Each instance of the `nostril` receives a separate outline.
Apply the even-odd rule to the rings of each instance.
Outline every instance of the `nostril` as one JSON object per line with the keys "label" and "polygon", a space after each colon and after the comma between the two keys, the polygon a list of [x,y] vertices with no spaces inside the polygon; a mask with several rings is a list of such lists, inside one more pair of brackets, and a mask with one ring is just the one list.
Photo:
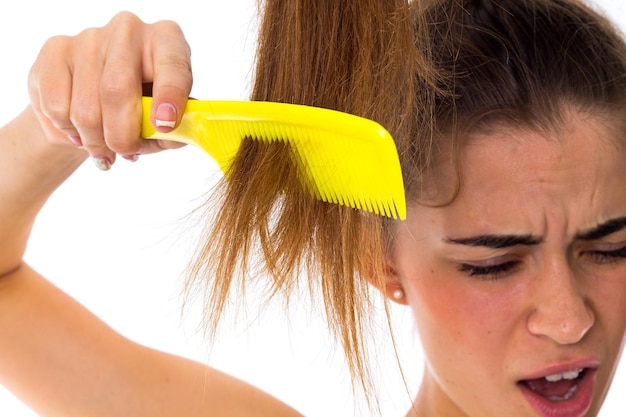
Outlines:
{"label": "nostril", "polygon": [[593,326],[595,321],[595,317],[592,310],[585,304],[581,303],[577,306],[569,306],[556,302],[548,306],[543,306],[534,310],[529,316],[527,322],[527,327],[529,332],[534,335],[547,337],[559,344],[565,345],[578,343],[583,339]]}

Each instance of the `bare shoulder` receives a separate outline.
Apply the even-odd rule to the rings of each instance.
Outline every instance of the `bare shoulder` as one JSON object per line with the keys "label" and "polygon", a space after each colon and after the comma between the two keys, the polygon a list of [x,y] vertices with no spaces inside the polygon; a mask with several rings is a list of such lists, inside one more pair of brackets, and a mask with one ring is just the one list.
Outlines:
{"label": "bare shoulder", "polygon": [[120,335],[78,303],[26,265],[0,278],[0,357],[0,382],[42,416],[142,416],[151,417],[170,416],[201,417],[224,416],[264,416],[281,417],[302,416],[297,411],[265,392],[245,382],[198,362],[149,348],[135,343]]}

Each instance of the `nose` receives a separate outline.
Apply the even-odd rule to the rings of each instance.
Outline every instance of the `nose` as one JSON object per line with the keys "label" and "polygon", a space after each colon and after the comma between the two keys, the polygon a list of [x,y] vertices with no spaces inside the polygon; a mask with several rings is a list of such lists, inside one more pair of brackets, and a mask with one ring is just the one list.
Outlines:
{"label": "nose", "polygon": [[580,284],[579,280],[567,261],[555,261],[544,269],[533,281],[534,293],[532,309],[528,317],[527,325],[528,329],[532,334],[549,338],[559,344],[565,345],[578,343],[584,337],[594,324],[595,318],[591,307]]}

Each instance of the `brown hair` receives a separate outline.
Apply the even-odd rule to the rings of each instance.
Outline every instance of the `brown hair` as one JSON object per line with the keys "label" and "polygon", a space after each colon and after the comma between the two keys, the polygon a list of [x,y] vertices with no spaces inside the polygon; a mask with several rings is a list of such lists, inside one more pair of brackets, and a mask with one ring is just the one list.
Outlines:
{"label": "brown hair", "polygon": [[[424,174],[434,161],[432,156],[445,140],[460,140],[461,133],[499,123],[534,128],[555,124],[566,104],[587,111],[623,111],[626,107],[626,46],[608,21],[577,1],[555,0],[435,0],[410,3],[400,0],[265,0],[259,36],[255,82],[252,99],[304,104],[336,109],[371,118],[386,126],[396,140],[409,200],[419,200]],[[207,236],[191,269],[191,284],[205,285],[206,319],[209,330],[215,330],[234,288],[243,289],[260,279],[268,283],[268,296],[281,295],[288,301],[294,289],[304,283],[314,299],[320,290],[330,331],[341,340],[353,378],[366,390],[370,388],[364,340],[371,307],[368,279],[383,288],[386,255],[392,242],[393,221],[345,207],[319,202],[302,189],[286,144],[268,144],[245,140],[220,190],[221,197]]]}
{"label": "brown hair", "polygon": [[[610,21],[578,0],[430,0],[424,14],[414,20],[428,23],[429,30],[416,42],[428,49],[433,67],[438,71],[440,94],[436,94],[432,110],[433,118],[430,125],[417,125],[417,137],[433,137],[437,144],[451,139],[457,150],[464,138],[472,132],[497,126],[545,131],[559,128],[566,113],[572,110],[604,115],[623,113],[626,108],[626,47],[622,36]],[[408,177],[417,178],[424,167],[411,162],[403,166]],[[408,192],[415,196],[419,190],[415,189]],[[425,85],[426,95],[431,87]]]}

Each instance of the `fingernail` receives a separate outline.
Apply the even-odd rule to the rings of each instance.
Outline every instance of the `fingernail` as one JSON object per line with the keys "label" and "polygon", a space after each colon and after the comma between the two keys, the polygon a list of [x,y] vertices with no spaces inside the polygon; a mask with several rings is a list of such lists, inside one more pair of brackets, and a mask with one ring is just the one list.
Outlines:
{"label": "fingernail", "polygon": [[105,157],[95,156],[91,158],[95,166],[99,169],[103,171],[107,171],[110,170],[111,166],[112,165],[110,160]]}
{"label": "fingernail", "polygon": [[75,136],[71,135],[70,137],[69,135],[69,139],[75,146],[79,147],[83,147],[83,144],[81,139],[80,136]]}
{"label": "fingernail", "polygon": [[140,154],[133,154],[129,155],[123,155],[123,158],[127,160],[132,162],[136,162],[139,158]]}
{"label": "fingernail", "polygon": [[161,103],[157,108],[155,115],[155,121],[156,127],[161,127],[174,128],[176,124],[177,113],[176,109],[172,104],[168,103]]}

